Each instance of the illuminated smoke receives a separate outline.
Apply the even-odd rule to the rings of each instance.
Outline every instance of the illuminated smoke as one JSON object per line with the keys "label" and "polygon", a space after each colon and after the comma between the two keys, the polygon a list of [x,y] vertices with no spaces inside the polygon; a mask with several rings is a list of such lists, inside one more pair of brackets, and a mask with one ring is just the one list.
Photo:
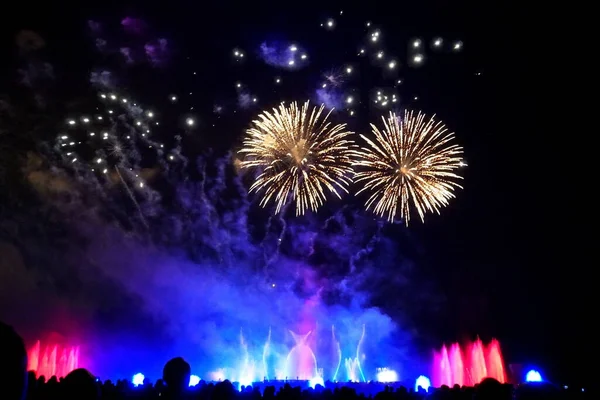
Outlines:
{"label": "illuminated smoke", "polygon": [[167,39],[159,37],[150,31],[144,21],[138,18],[126,17],[121,22],[121,26],[126,35],[123,36],[121,32],[114,32],[103,28],[102,24],[96,21],[88,21],[88,27],[96,46],[96,49],[103,54],[110,55],[119,55],[121,60],[130,65],[134,65],[147,63],[155,67],[163,67],[169,60],[171,51]]}
{"label": "illuminated smoke", "polygon": [[[288,354],[296,343],[289,330],[303,336],[312,331],[298,359],[304,360],[307,347],[314,353],[318,369],[324,371],[324,378],[345,380],[353,376],[362,380],[375,377],[376,368],[388,365],[398,371],[410,363],[409,336],[385,314],[369,305],[370,285],[381,286],[377,272],[394,271],[381,277],[397,287],[409,288],[392,277],[402,274],[395,249],[386,247],[376,259],[366,254],[356,258],[375,232],[369,218],[357,218],[350,226],[341,213],[325,225],[318,219],[289,219],[280,251],[269,275],[263,273],[261,239],[255,232],[262,222],[249,220],[250,210],[243,186],[233,195],[238,179],[227,159],[198,159],[199,181],[174,181],[174,197],[171,205],[148,217],[149,234],[133,233],[95,213],[104,207],[98,198],[88,197],[87,211],[82,213],[83,204],[74,196],[69,203],[49,198],[43,214],[29,216],[37,221],[45,212],[59,216],[76,238],[64,246],[49,246],[49,238],[31,237],[28,242],[38,242],[28,259],[62,259],[58,272],[72,271],[68,279],[85,289],[89,311],[93,314],[99,309],[127,304],[126,308],[108,318],[116,322],[96,321],[85,336],[81,350],[96,373],[109,377],[129,376],[141,371],[150,378],[157,378],[165,359],[174,354],[184,355],[198,376],[208,378],[214,371],[222,371],[226,378],[240,379],[240,364],[256,380],[266,376],[285,377]],[[321,259],[320,263],[311,261],[304,252],[294,250],[312,248]],[[348,262],[352,257],[356,273],[348,277]],[[104,294],[108,287],[118,287],[108,299]],[[244,337],[244,345],[240,348],[240,328]],[[53,310],[43,307],[39,310],[51,314]]]}
{"label": "illuminated smoke", "polygon": [[127,33],[141,35],[139,34],[143,34],[146,29],[146,24],[140,19],[132,17],[125,17],[121,22],[121,24]]}
{"label": "illuminated smoke", "polygon": [[301,47],[296,44],[279,42],[262,42],[259,48],[259,53],[261,58],[266,64],[283,69],[294,70],[301,69],[309,64],[309,58],[307,53]]}
{"label": "illuminated smoke", "polygon": [[326,108],[330,109],[335,108],[341,108],[343,104],[343,96],[340,90],[338,90],[332,87],[326,87],[317,89],[315,94],[316,98],[316,103],[320,104],[324,104]]}

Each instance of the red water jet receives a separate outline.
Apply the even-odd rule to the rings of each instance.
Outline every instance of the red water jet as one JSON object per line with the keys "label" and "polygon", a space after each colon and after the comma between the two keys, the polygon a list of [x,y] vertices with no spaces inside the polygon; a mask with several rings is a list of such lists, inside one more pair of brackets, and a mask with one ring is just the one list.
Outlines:
{"label": "red water jet", "polygon": [[451,381],[452,379],[456,382],[464,382],[465,376],[465,370],[463,360],[462,351],[459,345],[455,343],[451,347],[449,360],[451,368],[452,376]]}
{"label": "red water jet", "polygon": [[463,386],[472,386],[479,383],[485,378],[490,377],[495,379],[502,383],[506,383],[506,375],[503,358],[501,351],[499,342],[494,339],[485,347],[479,338],[476,341],[468,344],[463,348],[457,343],[451,344],[449,352],[445,344],[439,352],[434,352],[432,371],[432,383],[434,387],[439,387],[443,385],[452,386],[456,384]]}
{"label": "red water jet", "polygon": [[503,357],[501,352],[500,345],[498,341],[493,339],[486,349],[487,352],[486,357],[486,365],[489,376],[493,377],[503,383],[507,381],[506,372]]}
{"label": "red water jet", "polygon": [[54,376],[59,378],[65,376],[72,371],[78,368],[79,362],[79,347],[67,347],[56,344],[42,346],[41,341],[37,341],[35,345],[28,350],[28,370],[35,372],[38,377],[43,376],[48,379]]}

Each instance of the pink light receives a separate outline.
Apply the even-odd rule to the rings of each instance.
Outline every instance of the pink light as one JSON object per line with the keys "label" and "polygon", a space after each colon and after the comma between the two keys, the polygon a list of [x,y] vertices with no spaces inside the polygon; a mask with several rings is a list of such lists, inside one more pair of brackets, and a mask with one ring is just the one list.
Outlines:
{"label": "pink light", "polygon": [[484,346],[480,339],[475,340],[477,341],[467,344],[463,349],[457,342],[451,345],[450,350],[444,345],[439,352],[434,352],[432,371],[432,383],[434,387],[439,387],[443,385],[452,386],[456,384],[461,386],[465,385],[470,386],[477,384],[485,378],[490,377],[495,379],[502,383],[507,382],[503,358],[499,342],[495,339],[491,341],[489,345]]}
{"label": "pink light", "polygon": [[72,371],[78,368],[79,362],[79,347],[69,347],[61,346],[56,344],[43,346],[39,340],[35,345],[28,350],[28,371],[36,371],[36,376],[44,376],[48,379],[54,376],[59,377],[63,377]]}

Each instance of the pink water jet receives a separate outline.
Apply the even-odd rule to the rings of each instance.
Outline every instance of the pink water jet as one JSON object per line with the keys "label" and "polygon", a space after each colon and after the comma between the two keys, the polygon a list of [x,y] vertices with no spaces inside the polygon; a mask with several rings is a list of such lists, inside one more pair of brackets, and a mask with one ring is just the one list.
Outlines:
{"label": "pink water jet", "polygon": [[507,382],[503,358],[501,351],[499,342],[494,339],[485,347],[479,338],[477,340],[462,347],[457,342],[451,345],[450,350],[444,345],[438,353],[434,351],[432,377],[432,386],[439,387],[443,385],[452,386],[456,384],[463,386],[472,386],[479,383],[485,378],[490,377],[495,379],[502,383]]}
{"label": "pink water jet", "polygon": [[67,347],[56,344],[42,346],[41,341],[37,341],[35,345],[28,350],[28,371],[35,371],[37,377],[44,376],[48,379],[53,376],[59,377],[63,377],[72,371],[78,368],[79,362],[79,347]]}
{"label": "pink water jet", "polygon": [[290,331],[296,343],[296,344],[288,354],[286,361],[286,375],[293,379],[296,378],[303,380],[309,380],[315,377],[317,372],[317,361],[314,353],[307,343],[310,332],[304,335],[298,335]]}

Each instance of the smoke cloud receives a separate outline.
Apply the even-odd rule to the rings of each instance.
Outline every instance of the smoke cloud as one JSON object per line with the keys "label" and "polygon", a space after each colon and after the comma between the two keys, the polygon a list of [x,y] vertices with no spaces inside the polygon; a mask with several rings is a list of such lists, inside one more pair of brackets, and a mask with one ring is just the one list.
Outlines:
{"label": "smoke cloud", "polygon": [[[400,288],[409,288],[410,281],[404,274],[411,266],[383,234],[382,225],[345,207],[330,212],[326,219],[313,214],[303,218],[271,217],[251,204],[241,180],[228,159],[199,159],[197,166],[200,180],[177,179],[170,182],[174,191],[169,205],[159,205],[161,197],[153,193],[140,206],[150,225],[147,231],[134,214],[125,222],[122,213],[111,214],[111,210],[122,208],[127,198],[82,181],[63,186],[69,201],[37,186],[38,193],[46,204],[45,217],[60,218],[58,223],[65,231],[59,243],[48,235],[43,238],[18,235],[22,243],[16,246],[28,255],[24,258],[55,282],[48,285],[64,305],[76,298],[79,304],[69,303],[68,312],[79,332],[59,332],[82,343],[82,354],[96,374],[116,378],[142,371],[146,376],[157,377],[166,358],[182,355],[190,361],[196,374],[208,378],[221,370],[231,379],[243,379],[243,374],[251,374],[254,379],[286,376],[285,359],[295,344],[293,336],[311,333],[308,342],[326,379],[332,379],[339,361],[336,352],[338,342],[342,360],[337,379],[344,380],[351,378],[344,361],[358,358],[366,378],[374,378],[376,368],[391,367],[400,372],[414,357],[411,334],[370,302],[370,295],[385,279]],[[61,329],[46,318],[39,322],[46,329]],[[270,335],[269,355],[263,363],[264,346]],[[35,291],[27,290],[29,308],[35,301]],[[42,305],[39,314],[52,315],[56,311]],[[47,174],[55,176],[65,174],[56,170]],[[36,180],[38,186],[53,180]]]}
{"label": "smoke cloud", "polygon": [[300,46],[293,44],[281,42],[262,42],[259,48],[259,53],[262,60],[267,64],[278,68],[290,70],[297,70],[309,65],[308,54]]}
{"label": "smoke cloud", "polygon": [[121,29],[116,31],[103,28],[103,24],[97,21],[88,21],[88,27],[96,48],[99,53],[106,55],[114,55],[118,59],[128,65],[148,64],[154,67],[164,67],[168,62],[172,53],[167,39],[160,37],[150,31],[147,24],[141,19],[128,16],[123,19],[120,24]]}
{"label": "smoke cloud", "polygon": [[319,103],[324,104],[326,108],[339,108],[343,105],[342,92],[337,89],[329,87],[324,88],[320,88],[315,91],[316,102]]}

